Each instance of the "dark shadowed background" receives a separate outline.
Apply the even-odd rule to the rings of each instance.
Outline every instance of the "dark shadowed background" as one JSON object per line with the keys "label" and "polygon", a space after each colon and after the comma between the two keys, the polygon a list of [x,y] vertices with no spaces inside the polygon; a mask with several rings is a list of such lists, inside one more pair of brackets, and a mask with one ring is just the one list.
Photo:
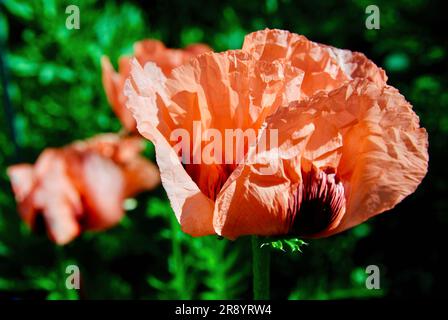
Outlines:
{"label": "dark shadowed background", "polygon": [[[265,28],[281,28],[305,35],[311,40],[364,53],[387,72],[390,84],[397,88],[413,105],[430,137],[430,171],[417,191],[392,210],[352,230],[330,238],[310,241],[301,253],[273,252],[272,297],[280,299],[418,298],[442,297],[447,286],[445,234],[448,226],[448,174],[447,170],[448,128],[447,54],[446,17],[441,1],[410,0],[388,1],[296,1],[290,0],[178,1],[64,1],[46,0],[18,1],[0,1],[0,33],[2,65],[6,73],[1,87],[0,142],[0,298],[94,299],[99,298],[186,299],[251,298],[250,241],[246,237],[233,242],[212,237],[192,238],[182,233],[172,213],[162,188],[138,196],[136,206],[130,206],[126,216],[117,227],[101,233],[86,233],[65,247],[57,247],[43,235],[33,233],[20,221],[5,170],[8,165],[19,162],[34,162],[43,148],[62,146],[75,140],[87,138],[97,133],[118,131],[120,126],[106,100],[101,82],[100,57],[105,53],[115,63],[120,55],[132,52],[132,43],[143,38],[158,38],[170,47],[183,47],[193,42],[205,42],[218,51],[240,47],[245,33]],[[66,265],[78,264],[82,275],[82,289],[77,291],[65,289]],[[365,289],[365,268],[371,264],[379,266],[381,273],[381,290]],[[67,30],[65,8],[72,3],[80,7],[81,25],[80,30]],[[365,7],[375,3],[380,9],[380,30],[367,30]],[[148,144],[146,156],[154,158],[153,148]],[[5,97],[8,88],[10,103]]]}

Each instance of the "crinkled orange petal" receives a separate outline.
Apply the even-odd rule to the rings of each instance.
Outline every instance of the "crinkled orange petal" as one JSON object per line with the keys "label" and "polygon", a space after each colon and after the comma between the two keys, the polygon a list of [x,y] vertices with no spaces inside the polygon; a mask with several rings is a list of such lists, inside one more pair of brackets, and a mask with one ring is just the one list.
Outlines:
{"label": "crinkled orange petal", "polygon": [[[413,112],[412,107],[395,88],[388,86],[379,86],[368,80],[357,79],[330,93],[320,93],[308,101],[291,105],[288,109],[282,111],[288,113],[292,121],[306,113],[312,114],[321,124],[312,121],[321,132],[318,136],[320,142],[313,145],[313,136],[306,146],[303,159],[311,161],[314,166],[322,169],[331,167],[343,183],[346,201],[346,211],[340,223],[337,227],[320,234],[319,236],[326,236],[339,232],[363,222],[369,218],[392,208],[405,197],[415,191],[427,172],[428,158],[428,143],[426,129],[420,128],[418,116]],[[326,132],[335,132],[327,137]]]}
{"label": "crinkled orange petal", "polygon": [[[219,234],[232,238],[247,234],[272,235],[290,233],[293,195],[300,181],[300,171],[306,164],[322,170],[330,168],[343,183],[346,203],[345,214],[330,228],[314,236],[327,236],[344,230],[358,224],[375,215],[392,208],[406,196],[413,192],[426,174],[428,161],[427,144],[427,135],[424,128],[420,128],[418,118],[410,105],[396,89],[388,86],[382,88],[367,80],[357,80],[329,93],[322,93],[307,101],[292,104],[287,108],[281,108],[268,119],[268,128],[280,128],[280,149],[287,146],[300,148],[288,148],[289,152],[279,151],[277,159],[273,153],[269,161],[256,160],[253,164],[249,159],[232,174],[218,197],[215,213],[215,228]],[[259,168],[268,163],[278,168],[274,175],[259,174]],[[302,137],[299,144],[294,143],[295,137]],[[294,132],[296,127],[299,133]],[[293,170],[284,170],[289,167]]]}
{"label": "crinkled orange petal", "polygon": [[161,179],[177,218],[185,232],[197,236],[206,235],[214,233],[212,226],[213,202],[205,196],[184,169],[177,155],[165,137],[158,129],[159,121],[157,117],[158,110],[156,108],[156,90],[162,90],[165,82],[165,78],[161,72],[148,73],[149,77],[145,78],[145,72],[136,61],[134,62],[133,75],[133,80],[139,90],[137,92],[129,82],[127,86],[128,105],[137,120],[137,128],[142,135],[153,142],[155,147],[156,157],[159,168]]}
{"label": "crinkled orange petal", "polygon": [[[148,39],[136,42],[134,46],[134,56],[142,65],[150,61],[156,63],[166,75],[170,74],[173,69],[187,62],[193,57],[200,54],[211,51],[211,48],[203,44],[193,44],[183,49],[170,49],[165,47],[163,43],[157,40]],[[123,93],[124,85],[126,79],[130,73],[130,57],[126,56],[121,57],[119,61],[119,68],[118,73],[114,70],[109,58],[104,56],[101,60],[102,70],[102,78],[103,84],[108,101],[114,112],[120,120],[125,129],[131,133],[136,132],[136,124],[132,115],[126,107],[126,98]]]}
{"label": "crinkled orange petal", "polygon": [[223,187],[217,198],[214,217],[214,227],[217,233],[230,239],[234,239],[240,236],[253,234],[267,236],[287,234],[292,222],[293,214],[291,210],[293,203],[292,195],[301,182],[301,160],[305,152],[306,147],[317,128],[309,120],[311,115],[306,115],[294,121],[287,117],[287,108],[280,108],[274,115],[268,118],[266,128],[259,135],[268,134],[269,130],[278,130],[278,146],[272,145],[267,140],[265,147],[255,146],[249,150],[244,162],[233,172]]}
{"label": "crinkled orange petal", "polygon": [[[309,236],[326,236],[343,230],[394,206],[417,187],[427,170],[427,137],[411,107],[395,89],[387,86],[385,73],[362,54],[314,43],[302,36],[279,30],[264,30],[247,35],[242,50],[203,54],[169,73],[164,72],[153,63],[147,63],[143,68],[134,60],[130,79],[126,82],[127,104],[137,121],[138,130],[155,144],[162,180],[178,219],[185,231],[196,236],[214,232],[233,239],[244,234],[276,235],[305,230]],[[265,151],[245,145],[245,161],[241,164],[181,164],[175,146],[178,141],[170,138],[175,129],[184,129],[193,140],[197,121],[202,129],[215,129],[222,134],[227,129],[256,129],[258,136],[269,129],[278,129],[280,144]],[[311,213],[319,211],[319,201],[323,201],[326,210],[334,210],[334,214],[322,215],[327,225],[322,225],[314,215],[297,214],[301,210],[312,207]],[[162,49],[161,43],[147,43],[139,51],[154,54]],[[297,219],[317,221],[314,229],[302,225],[296,226]],[[235,150],[225,147],[225,154],[235,155]],[[190,154],[196,152],[190,142]]]}
{"label": "crinkled orange petal", "polygon": [[166,84],[167,89],[166,96],[170,99],[168,107],[171,114],[175,116],[175,124],[192,132],[192,121],[197,120],[201,121],[204,128],[215,128],[222,132],[226,129],[233,128],[259,128],[267,116],[282,104],[299,99],[300,82],[303,76],[302,72],[293,68],[289,65],[278,61],[270,63],[257,61],[244,52],[236,50],[223,53],[211,53],[202,55],[194,59],[189,63],[175,69]]}
{"label": "crinkled orange petal", "polygon": [[[281,105],[299,99],[300,80],[304,74],[280,62],[267,63],[253,60],[251,56],[241,51],[232,51],[223,54],[207,53],[193,59],[188,63],[175,69],[167,79],[155,64],[147,63],[143,68],[134,60],[131,80],[127,83],[128,99],[128,106],[133,112],[140,133],[152,141],[161,152],[167,153],[169,148],[173,158],[176,154],[172,148],[175,143],[169,139],[174,129],[181,128],[187,130],[190,136],[194,136],[193,121],[199,121],[203,130],[210,128],[218,130],[224,136],[225,129],[238,128],[244,130],[251,128],[257,130],[269,114]],[[180,175],[185,176],[185,189],[191,188],[190,183],[194,183],[195,193],[197,188],[201,191],[201,196],[214,200],[221,187],[233,169],[218,165],[200,164],[196,165],[186,164],[184,169],[180,163],[166,165],[166,171],[162,170],[162,160],[158,159],[163,184],[169,195],[179,221],[190,221],[180,218],[187,213],[181,213],[182,206],[175,203],[183,203],[187,197],[180,191],[173,192],[168,185],[171,179]],[[213,202],[212,200],[205,220],[209,224],[206,232],[213,232],[212,224]],[[177,198],[176,194],[181,194],[182,199]],[[183,187],[177,182],[176,188]],[[191,195],[189,190],[186,194]]]}
{"label": "crinkled orange petal", "polygon": [[[205,54],[174,70],[171,76],[167,80],[156,69],[156,65],[147,64],[144,70],[136,66],[134,70],[141,70],[133,75],[133,81],[141,83],[140,90],[142,95],[149,95],[157,93],[156,105],[136,111],[137,119],[148,118],[169,141],[172,130],[182,128],[188,131],[190,137],[194,137],[193,122],[199,121],[203,130],[210,128],[217,129],[224,137],[226,129],[258,129],[266,117],[280,105],[299,99],[300,78],[303,76],[301,72],[279,62],[271,63],[253,61],[250,56],[240,51],[232,51],[222,54]],[[188,170],[200,171],[201,175],[192,172],[192,176],[199,177],[198,185],[203,192],[211,198],[215,198],[214,191],[218,181],[223,181],[222,172],[229,171],[218,166],[201,164],[195,168],[189,167]],[[154,84],[149,84],[151,78],[161,79]]]}
{"label": "crinkled orange petal", "polygon": [[214,227],[217,234],[233,239],[243,235],[249,235],[253,234],[267,236],[287,234],[292,222],[293,214],[291,210],[293,203],[293,193],[301,181],[300,168],[300,162],[305,146],[314,130],[314,126],[304,123],[297,122],[292,126],[286,125],[284,131],[279,131],[278,147],[267,147],[265,151],[259,152],[257,146],[250,149],[245,160],[231,175],[221,190],[216,200],[214,216]]}
{"label": "crinkled orange petal", "polygon": [[348,127],[342,129],[344,143],[342,151],[342,158],[338,168],[339,175],[344,183],[347,201],[347,211],[338,228],[326,235],[342,231],[363,222],[369,218],[392,208],[407,196],[414,192],[426,174],[428,165],[428,137],[425,129],[420,127],[418,116],[413,112],[412,107],[395,88],[388,86],[380,88],[366,81],[360,81],[342,88],[329,97],[328,104],[338,105],[338,101],[346,101],[344,111],[350,113],[356,119],[356,123]]}
{"label": "crinkled orange petal", "polygon": [[367,79],[379,84],[385,84],[387,79],[384,71],[367,58],[361,53],[344,50],[313,42],[301,35],[294,34],[287,31],[274,29],[275,30],[265,29],[265,30],[254,32],[246,36],[243,46],[243,50],[249,52],[257,59],[266,61],[283,60],[289,61],[291,65],[304,71],[305,75],[302,86],[302,95],[310,97],[319,91],[330,91],[341,86],[347,81],[357,78]]}

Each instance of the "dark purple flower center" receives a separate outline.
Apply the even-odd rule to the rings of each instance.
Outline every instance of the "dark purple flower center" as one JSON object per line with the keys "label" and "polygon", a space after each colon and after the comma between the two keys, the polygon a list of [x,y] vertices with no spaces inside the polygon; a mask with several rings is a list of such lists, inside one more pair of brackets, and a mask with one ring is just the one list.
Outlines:
{"label": "dark purple flower center", "polygon": [[314,169],[308,172],[302,172],[302,182],[298,188],[293,200],[292,215],[293,219],[290,229],[290,233],[301,236],[313,236],[337,226],[341,218],[345,212],[345,203],[344,188],[342,183],[334,173],[327,173],[323,171],[318,172]]}

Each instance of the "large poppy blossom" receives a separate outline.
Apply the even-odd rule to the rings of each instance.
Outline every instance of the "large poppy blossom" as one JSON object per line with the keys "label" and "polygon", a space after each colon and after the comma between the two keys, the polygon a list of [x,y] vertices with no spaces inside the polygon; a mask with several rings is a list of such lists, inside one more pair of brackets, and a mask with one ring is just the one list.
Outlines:
{"label": "large poppy blossom", "polygon": [[[135,59],[132,63],[131,76],[126,85],[127,105],[136,119],[139,132],[154,143],[162,180],[176,215],[184,231],[194,236],[217,234],[233,239],[239,236],[252,234],[270,236],[291,234],[306,237],[323,237],[345,230],[393,207],[416,189],[426,173],[428,160],[426,130],[419,127],[419,120],[412,107],[397,90],[386,84],[387,77],[384,72],[362,54],[315,43],[302,36],[279,30],[264,30],[247,35],[242,49],[220,53],[206,53],[175,69],[167,77],[154,63],[147,63],[143,68]],[[177,142],[172,140],[172,133],[181,128],[195,136],[194,123],[199,121],[201,129],[214,129],[221,133],[228,129],[254,129],[259,137],[271,129],[279,133],[277,145],[257,149],[257,144],[244,146],[245,160],[222,163],[201,163],[181,162]],[[191,143],[188,157],[198,149]],[[232,150],[224,147],[225,152],[233,155]]]}
{"label": "large poppy blossom", "polygon": [[19,212],[22,218],[30,227],[35,228],[40,217],[43,222],[49,237],[58,244],[65,244],[71,241],[83,230],[102,230],[110,227],[118,223],[124,214],[123,201],[139,192],[152,189],[157,186],[160,180],[158,170],[155,165],[139,155],[144,145],[142,140],[136,137],[128,138],[122,138],[114,134],[102,134],[85,141],[79,141],[59,149],[46,149],[39,157],[34,165],[28,164],[20,164],[9,167],[8,172],[18,205]]}
{"label": "large poppy blossom", "polygon": [[[134,46],[134,56],[142,65],[150,61],[156,63],[166,75],[169,75],[172,69],[185,63],[194,56],[212,50],[204,44],[193,44],[183,49],[176,49],[166,48],[163,43],[157,40],[148,39],[137,42]],[[136,124],[132,115],[127,109],[125,105],[126,99],[123,93],[124,84],[126,79],[130,73],[130,56],[122,56],[119,61],[119,69],[117,74],[114,70],[108,57],[103,57],[101,61],[102,67],[102,72],[103,84],[107,98],[115,113],[120,120],[125,129],[130,132],[136,132]]]}

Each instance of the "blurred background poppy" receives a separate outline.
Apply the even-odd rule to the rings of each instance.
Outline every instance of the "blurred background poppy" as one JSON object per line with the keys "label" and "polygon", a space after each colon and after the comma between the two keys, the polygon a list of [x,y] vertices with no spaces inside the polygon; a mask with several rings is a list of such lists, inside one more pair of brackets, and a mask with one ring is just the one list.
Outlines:
{"label": "blurred background poppy", "polygon": [[[367,1],[323,1],[301,2],[291,0],[203,1],[68,1],[45,0],[20,1],[0,0],[1,105],[0,126],[0,298],[79,299],[113,298],[118,299],[251,298],[250,241],[246,237],[233,242],[212,237],[193,238],[181,232],[162,188],[142,194],[125,202],[126,215],[116,227],[100,233],[88,232],[64,247],[55,246],[44,234],[33,232],[20,220],[6,170],[7,166],[20,162],[34,162],[44,148],[61,146],[105,132],[119,132],[121,125],[106,100],[101,79],[101,55],[109,56],[115,68],[119,57],[132,52],[134,43],[145,38],[159,39],[169,47],[183,47],[196,42],[206,43],[217,51],[240,47],[245,34],[265,27],[286,29],[306,36],[311,40],[363,53],[386,70],[390,81],[413,105],[429,135],[430,171],[417,191],[391,211],[351,230],[330,238],[310,241],[301,253],[273,252],[271,297],[279,299],[421,298],[442,296],[447,284],[445,251],[443,237],[448,225],[448,172],[446,168],[448,141],[447,38],[445,33],[445,13],[442,9],[442,1],[375,1],[380,11],[380,30],[368,30],[365,26]],[[377,264],[381,273],[381,290],[369,290],[365,288],[366,268]],[[66,290],[67,265],[78,265],[81,271],[81,290]],[[76,4],[80,11],[80,29],[66,29],[66,6]],[[154,158],[153,146],[147,144],[144,154],[149,160]]]}

